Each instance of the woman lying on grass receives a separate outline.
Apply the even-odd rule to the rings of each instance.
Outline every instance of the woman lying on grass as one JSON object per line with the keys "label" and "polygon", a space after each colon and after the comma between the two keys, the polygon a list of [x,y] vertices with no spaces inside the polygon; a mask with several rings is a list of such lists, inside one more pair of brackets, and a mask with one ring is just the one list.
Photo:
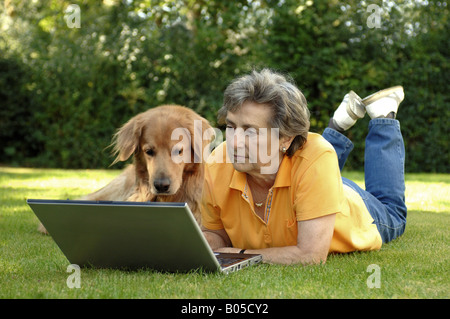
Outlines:
{"label": "woman lying on grass", "polygon": [[[362,100],[352,91],[345,96],[322,135],[308,132],[310,125],[306,99],[295,85],[280,74],[265,69],[260,72],[255,71],[232,82],[225,91],[223,107],[219,111],[219,120],[227,124],[226,142],[216,148],[206,166],[202,208],[203,233],[214,251],[262,254],[264,261],[268,263],[291,264],[312,264],[325,262],[329,253],[336,252],[342,253],[356,251],[379,250],[381,246],[403,234],[406,223],[404,168],[405,151],[399,123],[395,118],[399,104],[404,98],[402,86],[380,91]],[[352,142],[342,134],[367,112],[371,118],[365,149],[365,191],[349,180],[341,177],[340,173],[353,146]]]}

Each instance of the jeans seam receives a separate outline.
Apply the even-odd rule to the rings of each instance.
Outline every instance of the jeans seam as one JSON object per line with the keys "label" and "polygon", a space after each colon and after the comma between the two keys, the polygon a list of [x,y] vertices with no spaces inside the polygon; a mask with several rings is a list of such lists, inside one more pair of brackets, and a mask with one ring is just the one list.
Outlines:
{"label": "jeans seam", "polygon": [[398,120],[394,119],[384,118],[375,118],[377,119],[372,119],[369,123],[369,127],[373,125],[388,125],[395,124],[397,127],[398,130]]}
{"label": "jeans seam", "polygon": [[[398,140],[397,143],[397,149],[398,153],[404,175],[404,169],[405,163],[402,154],[402,144],[401,140]],[[399,126],[397,126],[397,131],[401,134]]]}

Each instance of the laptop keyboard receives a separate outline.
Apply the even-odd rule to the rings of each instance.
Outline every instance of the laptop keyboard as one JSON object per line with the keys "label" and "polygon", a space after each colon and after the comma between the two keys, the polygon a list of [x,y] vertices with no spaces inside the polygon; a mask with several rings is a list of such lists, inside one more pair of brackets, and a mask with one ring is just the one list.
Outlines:
{"label": "laptop keyboard", "polygon": [[227,266],[233,264],[242,260],[242,258],[227,258],[217,257],[216,255],[216,257],[218,261],[221,266]]}

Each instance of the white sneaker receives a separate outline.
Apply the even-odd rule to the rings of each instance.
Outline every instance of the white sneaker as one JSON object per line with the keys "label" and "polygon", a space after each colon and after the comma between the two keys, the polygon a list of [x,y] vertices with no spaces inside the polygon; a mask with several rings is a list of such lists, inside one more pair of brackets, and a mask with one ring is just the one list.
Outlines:
{"label": "white sneaker", "polygon": [[344,131],[351,127],[355,124],[357,119],[364,117],[366,110],[360,98],[355,92],[351,91],[345,95],[343,100],[339,106],[336,110],[333,116],[334,123],[341,129]]}
{"label": "white sneaker", "polygon": [[365,106],[365,108],[371,119],[377,118],[381,118],[386,117],[389,113],[393,112],[395,118],[398,108],[399,104],[403,101],[404,97],[404,92],[402,86],[397,86],[389,88],[377,92],[364,98],[362,102]]}

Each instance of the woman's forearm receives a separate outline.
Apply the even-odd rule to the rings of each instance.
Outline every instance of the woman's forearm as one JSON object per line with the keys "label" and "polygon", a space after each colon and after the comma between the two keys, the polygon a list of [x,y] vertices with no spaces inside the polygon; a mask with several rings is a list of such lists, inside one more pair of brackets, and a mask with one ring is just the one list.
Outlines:
{"label": "woman's forearm", "polygon": [[212,250],[215,250],[223,247],[227,247],[228,246],[225,241],[221,236],[216,233],[204,230],[203,233],[204,236],[210,246]]}
{"label": "woman's forearm", "polygon": [[[325,263],[327,258],[324,254],[320,255],[316,253],[310,253],[303,251],[296,246],[287,246],[283,247],[279,247],[259,249],[252,249],[245,250],[245,254],[261,254],[263,258],[263,262],[273,264],[283,264],[287,265],[300,264],[306,265],[310,264],[314,264]],[[242,250],[239,248],[225,247],[221,246],[213,249],[218,252],[238,253]]]}

